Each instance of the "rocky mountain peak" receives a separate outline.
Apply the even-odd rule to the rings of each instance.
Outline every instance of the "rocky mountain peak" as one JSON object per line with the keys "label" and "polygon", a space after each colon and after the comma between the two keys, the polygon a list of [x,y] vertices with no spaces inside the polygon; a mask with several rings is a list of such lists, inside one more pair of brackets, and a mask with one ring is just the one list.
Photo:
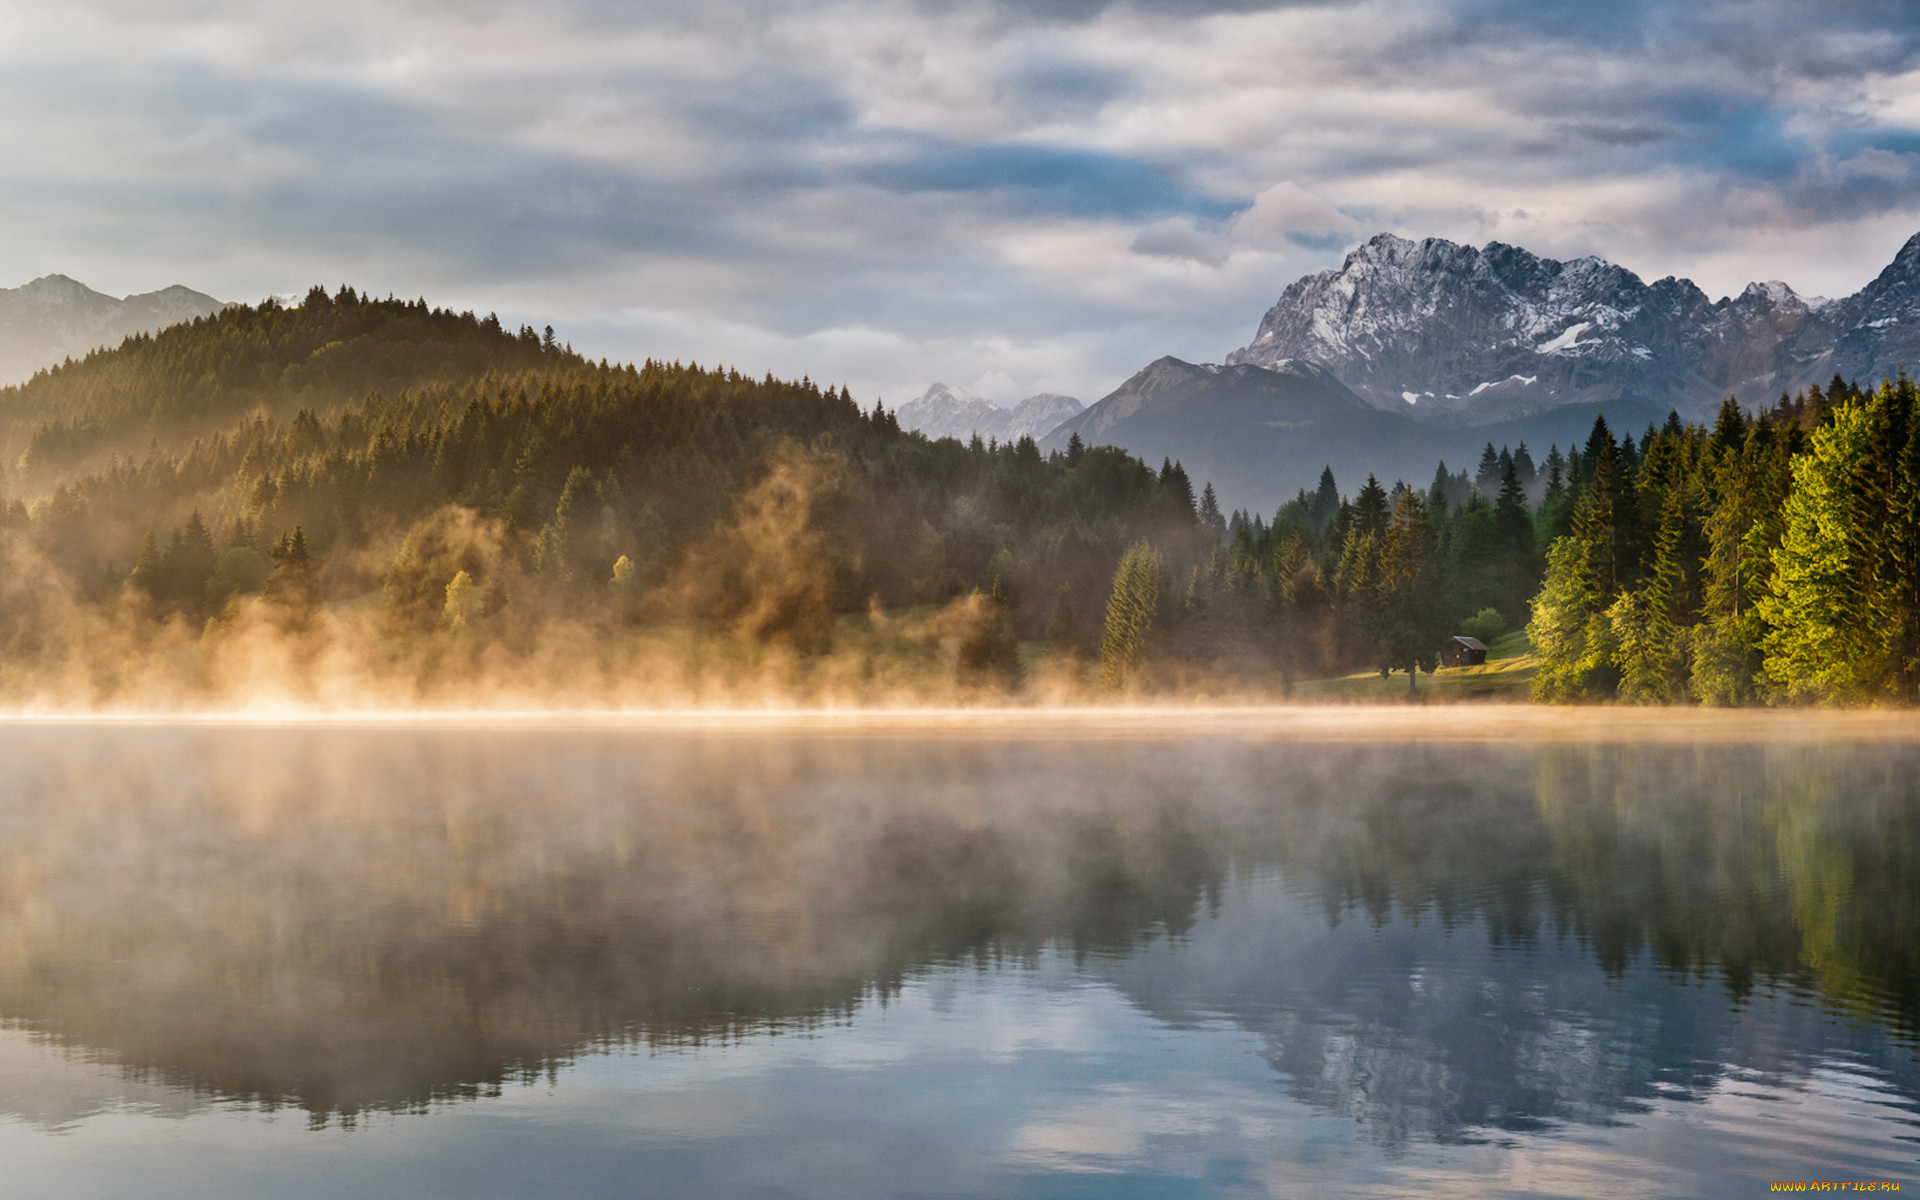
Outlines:
{"label": "rocky mountain peak", "polygon": [[1085,408],[1076,398],[1045,392],[1023,399],[1011,409],[1004,408],[966,388],[935,382],[919,397],[900,406],[895,413],[904,428],[921,431],[931,437],[954,437],[965,441],[975,435],[1009,442],[1023,436],[1042,437]]}
{"label": "rocky mountain peak", "polygon": [[1568,404],[1625,401],[1706,413],[1730,392],[1763,403],[1781,391],[1828,379],[1837,370],[1865,380],[1876,379],[1920,354],[1920,234],[1868,288],[1844,301],[1805,300],[1780,280],[1752,284],[1736,297],[1714,303],[1691,281],[1670,276],[1649,285],[1628,269],[1594,256],[1559,262],[1498,241],[1479,249],[1436,238],[1415,241],[1381,233],[1350,252],[1339,268],[1303,277],[1287,287],[1248,345],[1228,356],[1229,364],[1269,366],[1301,360],[1322,366],[1374,406],[1458,424],[1497,420]]}

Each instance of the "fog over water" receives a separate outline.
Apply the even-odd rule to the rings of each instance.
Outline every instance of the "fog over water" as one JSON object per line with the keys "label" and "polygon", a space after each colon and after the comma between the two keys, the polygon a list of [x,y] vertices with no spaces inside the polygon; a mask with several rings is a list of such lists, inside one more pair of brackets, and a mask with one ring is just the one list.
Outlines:
{"label": "fog over water", "polygon": [[359,723],[0,722],[0,1150],[22,1195],[626,1195],[643,1186],[714,1195],[1274,1195],[1408,1188],[1463,1194],[1750,1194],[1773,1178],[1902,1178],[1920,1134],[1920,747],[1901,718],[1666,716],[1668,737],[1634,715],[1295,713],[1270,710],[1217,721],[1143,712],[1110,717]]}

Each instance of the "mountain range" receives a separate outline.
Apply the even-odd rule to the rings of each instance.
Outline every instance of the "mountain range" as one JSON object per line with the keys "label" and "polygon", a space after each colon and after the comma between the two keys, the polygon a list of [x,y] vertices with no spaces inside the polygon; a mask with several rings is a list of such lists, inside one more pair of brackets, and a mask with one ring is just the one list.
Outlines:
{"label": "mountain range", "polygon": [[[1838,375],[1869,385],[1920,361],[1920,234],[1859,292],[1841,299],[1804,298],[1780,281],[1752,284],[1736,296],[1713,300],[1691,281],[1670,276],[1649,284],[1626,268],[1592,257],[1559,262],[1497,241],[1479,249],[1436,238],[1414,241],[1382,233],[1350,251],[1339,268],[1305,276],[1286,287],[1249,342],[1215,366],[1158,358],[1090,408],[1073,398],[1044,392],[1006,409],[968,390],[937,383],[896,411],[902,426],[934,437],[1035,438],[1047,449],[1062,448],[1074,432],[1089,444],[1114,444],[1149,459],[1178,458],[1196,480],[1212,480],[1225,503],[1269,510],[1330,467],[1349,492],[1369,473],[1424,483],[1442,458],[1456,469],[1476,462],[1483,445],[1527,443],[1535,452],[1583,440],[1597,413],[1622,430],[1638,430],[1674,411],[1703,420],[1730,394],[1752,407]],[[117,300],[58,274],[0,293],[0,384],[127,336],[220,311],[222,302],[180,286]]]}
{"label": "mountain range", "polygon": [[1674,412],[1703,421],[1731,394],[1751,408],[1838,375],[1868,386],[1920,361],[1920,234],[1868,285],[1845,299],[1802,298],[1783,282],[1755,283],[1734,297],[1711,300],[1691,281],[1670,277],[1648,284],[1626,269],[1594,257],[1561,262],[1496,242],[1479,249],[1435,238],[1417,242],[1382,233],[1349,252],[1340,268],[1303,277],[1286,288],[1249,343],[1216,366],[1159,358],[1043,439],[1044,448],[1060,449],[1074,432],[1089,444],[1114,444],[1150,460],[1179,459],[1196,481],[1211,480],[1225,503],[1269,511],[1331,466],[1342,489],[1351,492],[1369,474],[1424,484],[1442,459],[1456,470],[1474,465],[1485,445],[1528,446],[1535,453],[1584,441],[1596,415],[1605,415],[1617,431],[1636,432]]}
{"label": "mountain range", "polygon": [[966,442],[976,435],[1009,443],[1027,435],[1038,439],[1085,409],[1083,403],[1072,397],[1047,392],[1028,397],[1008,410],[965,388],[955,388],[936,381],[920,397],[901,405],[895,414],[903,428],[921,432],[932,438],[953,437]]}
{"label": "mountain range", "polygon": [[1227,356],[1228,363],[1267,366],[1301,358],[1326,367],[1371,405],[1443,424],[1479,424],[1570,403],[1630,401],[1696,418],[1707,416],[1730,394],[1751,406],[1839,375],[1870,383],[1920,360],[1920,235],[1916,235],[1872,282],[1845,299],[1803,298],[1782,282],[1753,283],[1736,296],[1713,301],[1691,281],[1670,276],[1649,284],[1621,266],[1591,257],[1561,263],[1497,241],[1479,249],[1433,237],[1417,242],[1382,233],[1350,252],[1340,268],[1303,277],[1287,287],[1262,321],[1251,343]]}
{"label": "mountain range", "polygon": [[23,381],[36,371],[103,346],[116,345],[125,338],[216,313],[227,305],[208,295],[177,285],[156,291],[117,298],[96,291],[64,275],[51,274],[16,288],[0,288],[0,385]]}

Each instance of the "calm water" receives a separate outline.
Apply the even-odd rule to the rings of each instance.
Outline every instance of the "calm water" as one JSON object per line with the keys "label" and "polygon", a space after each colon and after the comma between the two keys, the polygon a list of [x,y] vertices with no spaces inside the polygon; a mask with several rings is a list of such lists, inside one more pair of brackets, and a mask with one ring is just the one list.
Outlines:
{"label": "calm water", "polygon": [[1776,721],[1752,737],[1643,745],[1538,741],[1316,741],[1308,737],[888,732],[0,725],[0,1187],[8,1197],[859,1196],[1759,1195],[1771,1179],[1920,1179],[1920,740],[1779,741]]}

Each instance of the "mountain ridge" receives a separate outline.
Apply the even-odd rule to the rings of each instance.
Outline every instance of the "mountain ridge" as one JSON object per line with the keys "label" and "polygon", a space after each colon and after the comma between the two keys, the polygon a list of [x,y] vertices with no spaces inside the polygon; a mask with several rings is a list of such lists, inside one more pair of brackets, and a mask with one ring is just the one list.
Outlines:
{"label": "mountain ridge", "polygon": [[151,292],[115,297],[96,290],[66,275],[46,274],[16,288],[0,288],[0,385],[20,382],[68,357],[80,357],[95,349],[116,345],[127,337],[147,333],[224,310],[229,304],[176,283]]}
{"label": "mountain ridge", "polygon": [[932,438],[951,437],[966,441],[976,435],[1011,442],[1025,436],[1041,438],[1065,421],[1083,411],[1085,406],[1074,397],[1044,392],[1026,398],[1007,409],[963,387],[958,389],[936,381],[919,397],[900,406],[895,414],[905,429],[921,432]]}
{"label": "mountain ridge", "polygon": [[1229,354],[1227,364],[1263,366],[1302,358],[1326,367],[1375,408],[1409,412],[1418,419],[1467,424],[1515,418],[1565,404],[1622,400],[1703,417],[1730,393],[1753,405],[1833,377],[1876,379],[1920,360],[1920,234],[1916,234],[1872,281],[1845,299],[1803,298],[1779,280],[1751,284],[1737,295],[1715,301],[1691,281],[1671,275],[1648,284],[1630,270],[1594,256],[1559,262],[1497,241],[1478,249],[1435,237],[1416,242],[1382,232],[1348,253],[1341,266],[1302,277],[1284,289],[1247,345]]}
{"label": "mountain ridge", "polygon": [[1293,359],[1277,369],[1249,364],[1195,364],[1164,355],[1040,441],[1042,451],[1062,450],[1076,433],[1086,445],[1114,445],[1151,462],[1165,458],[1179,461],[1195,481],[1212,481],[1224,506],[1269,513],[1330,467],[1343,490],[1352,491],[1371,473],[1387,484],[1398,478],[1423,487],[1443,460],[1456,470],[1476,462],[1486,442],[1515,447],[1525,442],[1541,457],[1550,445],[1571,446],[1584,440],[1596,415],[1622,430],[1636,430],[1665,418],[1666,412],[1632,400],[1580,401],[1472,427],[1444,427],[1417,420],[1408,413],[1374,406],[1321,365]]}

